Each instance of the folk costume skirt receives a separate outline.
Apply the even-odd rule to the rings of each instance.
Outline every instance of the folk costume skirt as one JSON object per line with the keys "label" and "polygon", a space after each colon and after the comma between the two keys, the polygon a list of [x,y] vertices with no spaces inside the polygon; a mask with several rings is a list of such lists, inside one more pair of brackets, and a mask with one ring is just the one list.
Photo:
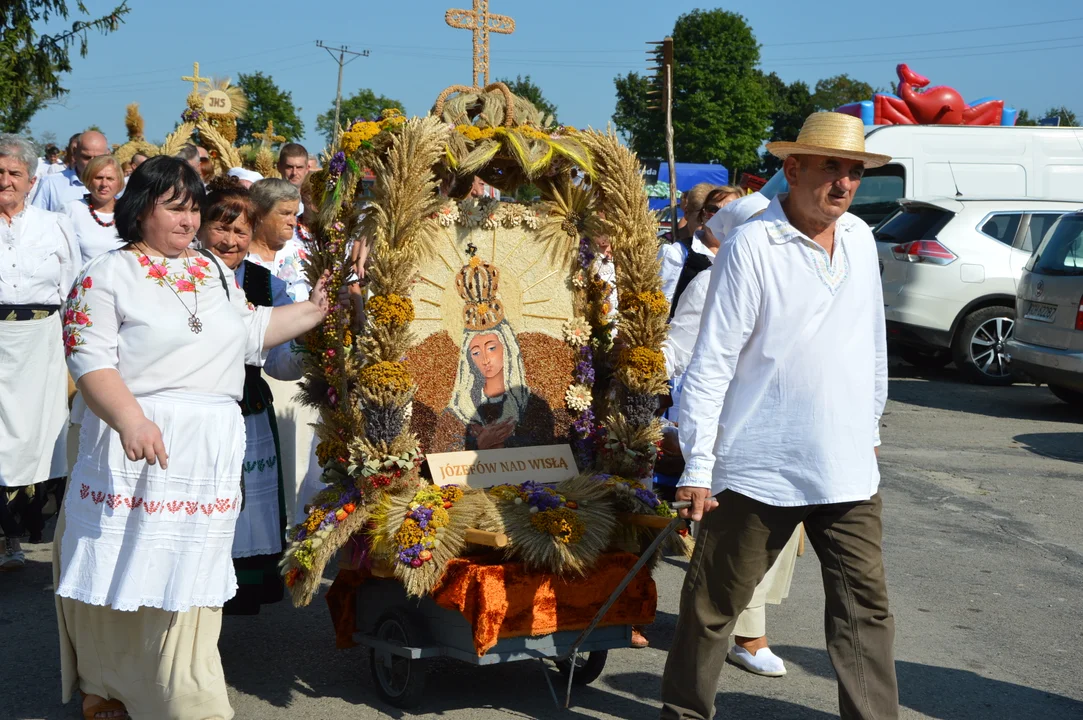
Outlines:
{"label": "folk costume skirt", "polygon": [[70,478],[57,595],[82,602],[130,612],[145,607],[183,613],[194,607],[221,607],[237,590],[231,555],[235,527],[241,503],[241,472],[245,446],[245,428],[238,404],[227,396],[169,392],[137,398],[146,416],[160,427],[169,459],[167,468],[127,459],[117,433],[91,412],[83,412],[78,456]]}
{"label": "folk costume skirt", "polygon": [[[63,703],[69,703],[77,691],[123,701],[132,720],[229,720],[234,714],[228,700],[226,684],[217,645],[222,621],[222,609],[198,607],[183,613],[144,607],[132,613],[80,602],[55,595],[59,636]],[[59,514],[53,546],[53,582],[58,585],[66,511],[62,508]],[[65,505],[73,500],[68,495]]]}
{"label": "folk costume skirt", "polygon": [[56,312],[39,320],[0,321],[0,487],[13,488],[30,486],[52,478],[64,476],[63,437],[68,415],[67,396],[67,369],[65,364],[60,315]]}

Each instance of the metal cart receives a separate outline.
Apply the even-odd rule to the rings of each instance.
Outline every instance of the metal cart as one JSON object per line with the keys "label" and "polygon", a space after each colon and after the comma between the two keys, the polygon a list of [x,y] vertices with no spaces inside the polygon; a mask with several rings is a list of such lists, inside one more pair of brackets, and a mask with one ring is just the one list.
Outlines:
{"label": "metal cart", "polygon": [[[475,651],[471,623],[458,612],[440,607],[430,598],[412,599],[407,597],[404,587],[395,579],[370,578],[357,589],[357,630],[353,639],[370,649],[372,679],[381,698],[389,704],[404,709],[416,706],[423,697],[428,661],[433,658],[447,657],[476,665],[482,665],[529,660],[539,660],[554,701],[558,707],[569,707],[573,685],[586,685],[597,679],[606,665],[608,650],[631,647],[631,625],[598,626],[603,617],[666,538],[685,522],[676,517],[662,529],[597,612],[589,625],[581,631],[558,631],[547,635],[503,638],[486,654],[479,657]],[[566,684],[563,703],[559,699],[545,664],[546,659],[553,661]],[[686,507],[688,503],[674,503],[674,508]]]}

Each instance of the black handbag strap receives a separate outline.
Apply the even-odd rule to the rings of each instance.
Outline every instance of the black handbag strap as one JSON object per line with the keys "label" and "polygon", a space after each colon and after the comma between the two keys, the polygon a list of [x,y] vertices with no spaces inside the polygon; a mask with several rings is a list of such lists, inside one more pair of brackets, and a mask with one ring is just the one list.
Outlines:
{"label": "black handbag strap", "polygon": [[221,283],[227,295],[227,300],[230,299],[230,291],[221,266],[219,263],[217,257],[205,249],[199,249],[198,252],[211,260],[217,268]]}

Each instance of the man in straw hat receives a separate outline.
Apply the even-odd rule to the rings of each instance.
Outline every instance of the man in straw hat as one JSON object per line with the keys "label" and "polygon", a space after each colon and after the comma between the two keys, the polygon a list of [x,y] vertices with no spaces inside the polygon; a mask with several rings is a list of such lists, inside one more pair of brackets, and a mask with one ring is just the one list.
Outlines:
{"label": "man in straw hat", "polygon": [[702,522],[682,593],[680,614],[662,685],[662,718],[711,718],[714,713],[717,687],[733,625],[798,524],[802,522],[821,563],[826,599],[825,625],[828,651],[838,679],[841,718],[881,719],[898,717],[898,695],[893,656],[894,622],[889,610],[881,544],[882,530],[878,464],[879,422],[887,396],[885,325],[876,247],[868,225],[847,212],[866,168],[881,166],[891,158],[865,152],[863,125],[857,118],[830,112],[810,115],[795,142],[771,142],[766,149],[784,160],[783,171],[791,189],[727,237],[713,267],[699,338],[685,376],[678,434],[687,463],[675,496],[693,503],[683,515]]}

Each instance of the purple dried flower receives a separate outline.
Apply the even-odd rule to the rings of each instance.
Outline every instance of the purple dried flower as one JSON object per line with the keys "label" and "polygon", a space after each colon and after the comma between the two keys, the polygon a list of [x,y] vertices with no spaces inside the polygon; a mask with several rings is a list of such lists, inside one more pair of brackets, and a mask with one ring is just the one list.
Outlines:
{"label": "purple dried flower", "polygon": [[656,508],[661,503],[655,494],[655,493],[644,488],[640,488],[635,491],[635,496],[642,502],[652,509]]}
{"label": "purple dried flower", "polygon": [[334,175],[340,175],[345,171],[347,163],[345,155],[343,151],[338,151],[332,157],[328,165],[330,173]]}

